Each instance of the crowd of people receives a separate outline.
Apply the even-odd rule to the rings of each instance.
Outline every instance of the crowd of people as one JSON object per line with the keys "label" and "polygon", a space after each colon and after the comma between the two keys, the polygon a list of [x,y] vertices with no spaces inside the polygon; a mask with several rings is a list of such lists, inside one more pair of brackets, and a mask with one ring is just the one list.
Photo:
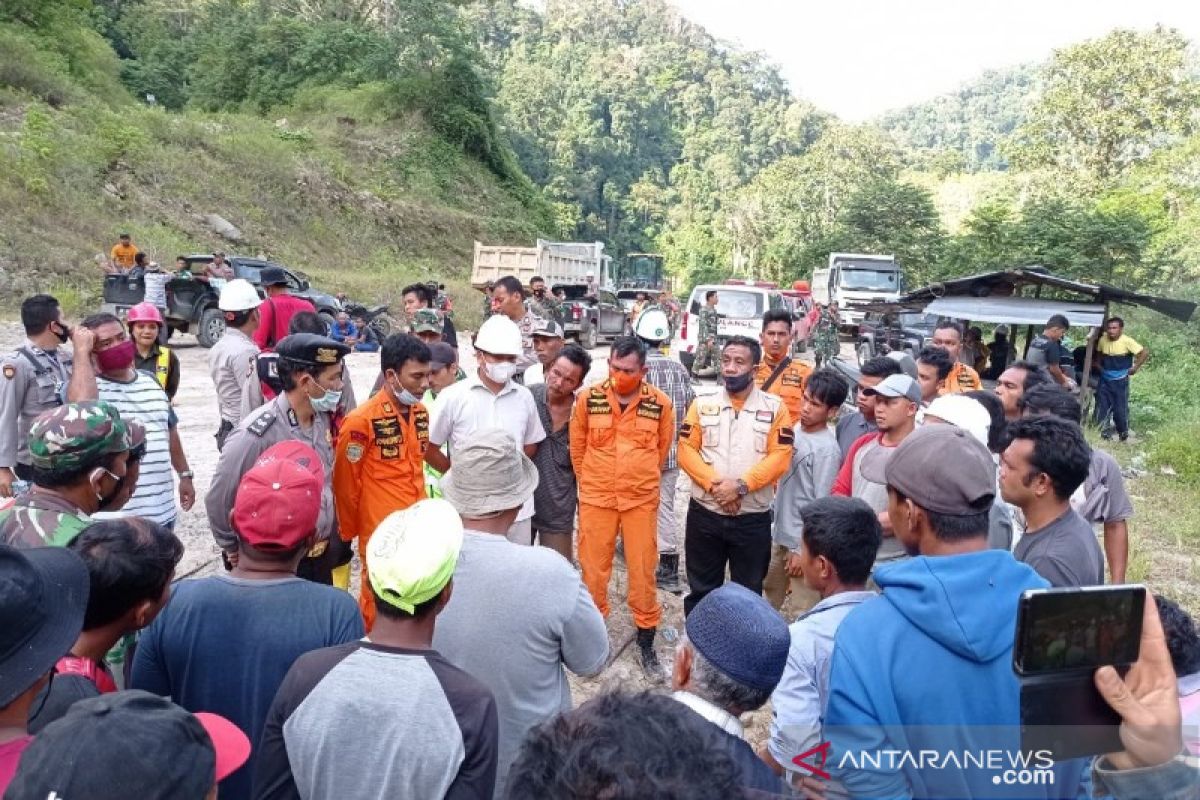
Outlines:
{"label": "crowd of people", "polygon": [[[459,368],[457,332],[426,284],[405,287],[406,330],[378,341],[379,379],[360,404],[344,361],[363,341],[344,318],[330,331],[304,301],[232,278],[219,291],[227,332],[208,357],[219,413],[217,468],[203,504],[222,567],[203,577],[174,580],[184,548],[173,527],[197,497],[165,370],[152,350],[162,320],[94,314],[71,327],[54,297],[35,295],[21,305],[28,341],[1,363],[0,537],[0,785],[9,797],[313,798],[350,797],[997,797],[987,769],[936,769],[914,759],[870,769],[813,753],[916,752],[988,746],[1019,752],[1022,699],[1011,661],[1018,600],[1025,589],[1124,582],[1132,507],[1116,462],[1084,439],[1079,402],[1053,368],[1053,345],[1036,361],[1015,361],[984,391],[976,337],[947,320],[916,358],[873,357],[852,386],[838,369],[793,360],[791,313],[768,310],[759,336],[701,340],[718,382],[709,392],[662,350],[672,333],[669,311],[645,301],[609,353],[606,377],[589,385],[592,357],[565,337],[542,295],[505,276],[491,290],[490,313],[472,339],[475,369]],[[1021,787],[1015,797],[1072,798],[1089,788],[1119,798],[1200,797],[1194,754],[1200,745],[1200,634],[1184,610],[1162,598],[1146,606],[1140,659],[1128,673],[1099,669],[1095,687],[1124,720],[1124,752],[1053,763],[1051,784]],[[631,643],[648,693],[618,687],[574,708],[567,675],[597,676]],[[1145,352],[1110,322],[1105,381],[1137,371]],[[664,594],[684,594],[682,634],[663,652]],[[771,704],[770,736],[752,747],[739,718]],[[624,642],[610,622],[614,602],[627,603],[634,628]],[[624,598],[611,596],[618,562],[626,575]]]}

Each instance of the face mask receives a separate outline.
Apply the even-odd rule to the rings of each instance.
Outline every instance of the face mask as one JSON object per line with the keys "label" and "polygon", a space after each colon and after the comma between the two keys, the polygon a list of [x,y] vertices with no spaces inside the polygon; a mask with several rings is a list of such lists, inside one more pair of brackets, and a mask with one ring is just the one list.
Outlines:
{"label": "face mask", "polygon": [[485,362],[484,365],[485,372],[490,380],[497,383],[505,384],[512,378],[516,370],[516,363],[504,361],[495,363]]}
{"label": "face mask", "polygon": [[322,396],[315,398],[310,397],[310,402],[314,411],[328,413],[332,412],[337,408],[343,392],[326,389]]}
{"label": "face mask", "polygon": [[409,391],[401,386],[398,381],[391,383],[392,391],[397,401],[403,405],[411,406],[419,402],[419,398]]}
{"label": "face mask", "polygon": [[751,372],[747,372],[739,375],[727,376],[723,376],[723,381],[727,392],[733,394],[737,394],[748,388],[752,382],[753,376]]}
{"label": "face mask", "polygon": [[102,373],[109,373],[122,371],[132,366],[136,347],[132,340],[127,339],[102,351],[96,352],[97,365]]}
{"label": "face mask", "polygon": [[65,344],[69,341],[71,334],[71,329],[63,323],[57,323],[59,327],[60,331],[52,331],[56,337],[60,340],[60,342]]}
{"label": "face mask", "polygon": [[539,297],[540,298],[544,296],[545,294],[545,290],[543,289],[538,289],[534,291],[535,296]]}
{"label": "face mask", "polygon": [[641,382],[641,377],[638,375],[632,375],[622,372],[610,372],[610,376],[614,389],[618,395],[627,395],[632,393],[637,389]]}

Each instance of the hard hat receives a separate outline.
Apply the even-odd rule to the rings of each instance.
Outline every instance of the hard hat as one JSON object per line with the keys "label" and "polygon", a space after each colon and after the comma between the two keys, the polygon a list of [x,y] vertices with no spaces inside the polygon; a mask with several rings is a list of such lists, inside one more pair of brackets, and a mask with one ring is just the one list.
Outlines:
{"label": "hard hat", "polygon": [[586,271],[586,277],[594,277],[594,271],[590,269]]}
{"label": "hard hat", "polygon": [[258,307],[263,302],[253,285],[245,279],[233,279],[224,285],[219,296],[218,306],[221,311],[236,312],[247,311]]}
{"label": "hard hat", "polygon": [[807,292],[811,289],[808,280],[796,280],[793,284],[793,290],[801,292]]}
{"label": "hard hat", "polygon": [[151,303],[147,302],[143,302],[133,306],[128,310],[126,318],[127,323],[131,324],[139,322],[152,322],[162,326],[164,322],[158,308]]}
{"label": "hard hat", "polygon": [[522,339],[519,327],[507,317],[501,314],[497,314],[489,317],[481,326],[474,342],[475,349],[494,355],[517,356],[522,355]]}
{"label": "hard hat", "polygon": [[667,340],[670,336],[670,327],[666,313],[660,307],[652,307],[643,311],[639,316],[633,331],[636,336],[647,341],[659,343]]}

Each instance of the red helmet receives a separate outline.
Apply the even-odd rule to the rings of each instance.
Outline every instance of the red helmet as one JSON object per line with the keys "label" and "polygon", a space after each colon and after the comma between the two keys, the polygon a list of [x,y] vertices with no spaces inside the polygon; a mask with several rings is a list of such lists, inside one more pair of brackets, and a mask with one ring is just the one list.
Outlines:
{"label": "red helmet", "polygon": [[157,307],[148,302],[142,302],[130,308],[127,313],[127,323],[131,324],[139,322],[152,322],[163,326],[164,321]]}

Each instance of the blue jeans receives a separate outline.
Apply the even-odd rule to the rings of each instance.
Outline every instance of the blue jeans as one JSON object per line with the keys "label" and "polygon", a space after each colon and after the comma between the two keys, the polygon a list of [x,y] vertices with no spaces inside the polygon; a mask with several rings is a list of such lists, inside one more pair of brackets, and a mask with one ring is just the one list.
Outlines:
{"label": "blue jeans", "polygon": [[1113,422],[1118,434],[1123,436],[1128,433],[1129,379],[1107,380],[1102,378],[1098,385],[1095,418],[1098,425],[1104,426],[1110,414],[1113,418]]}

